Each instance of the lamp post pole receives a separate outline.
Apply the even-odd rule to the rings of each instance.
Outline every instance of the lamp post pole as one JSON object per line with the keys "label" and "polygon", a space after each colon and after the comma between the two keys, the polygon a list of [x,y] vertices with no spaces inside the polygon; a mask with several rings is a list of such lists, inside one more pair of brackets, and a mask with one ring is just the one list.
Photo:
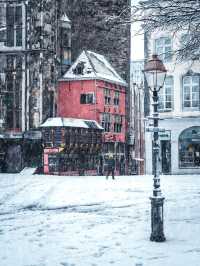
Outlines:
{"label": "lamp post pole", "polygon": [[164,198],[161,194],[160,182],[159,169],[159,152],[160,148],[159,141],[159,135],[158,126],[159,117],[158,116],[158,92],[155,87],[153,91],[153,128],[154,126],[153,135],[153,172],[154,176],[153,181],[153,195],[154,196],[150,197],[151,203],[151,233],[150,240],[153,241],[157,242],[161,242],[165,241],[163,221],[163,210]]}
{"label": "lamp post pole", "polygon": [[153,131],[153,144],[152,146],[153,150],[152,154],[153,154],[152,162],[153,176],[154,174],[153,181],[153,194],[150,198],[151,202],[151,232],[150,241],[161,242],[165,241],[164,228],[163,224],[164,224],[163,208],[164,202],[164,198],[161,193],[160,183],[159,168],[159,153],[160,149],[159,140],[159,131],[161,131],[159,127],[158,98],[158,93],[161,88],[164,84],[166,73],[167,72],[163,63],[157,56],[158,55],[153,55],[151,60],[147,62],[144,68],[144,72],[145,76],[148,86],[152,92],[153,96],[153,113],[151,118],[153,121],[153,128],[148,131]]}

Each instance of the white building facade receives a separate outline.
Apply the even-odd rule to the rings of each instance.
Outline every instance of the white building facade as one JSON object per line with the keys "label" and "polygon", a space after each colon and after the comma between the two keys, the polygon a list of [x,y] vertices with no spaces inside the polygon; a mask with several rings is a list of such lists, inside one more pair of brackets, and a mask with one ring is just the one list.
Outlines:
{"label": "white building facade", "polygon": [[131,156],[133,167],[132,173],[139,174],[144,174],[144,110],[144,97],[143,82],[144,76],[142,71],[144,68],[144,60],[133,60],[135,61],[131,61],[130,74],[130,87],[131,91],[130,96],[131,97],[130,106],[131,113],[130,118],[131,127],[133,132],[134,139],[134,143]]}
{"label": "white building facade", "polygon": [[[149,57],[153,54],[158,54],[163,61],[167,70],[167,75],[164,86],[159,93],[159,112],[161,120],[159,122],[159,127],[164,128],[165,132],[160,133],[160,152],[161,172],[165,174],[195,174],[200,173],[200,65],[199,61],[193,61],[193,62],[186,60],[178,63],[174,51],[180,48],[186,34],[180,33],[175,36],[173,33],[167,32],[154,32],[147,44],[148,49],[147,53]],[[145,132],[145,150],[146,154],[145,167],[147,175],[152,173],[152,133],[148,132]],[[148,121],[147,124],[151,124],[152,121]]]}

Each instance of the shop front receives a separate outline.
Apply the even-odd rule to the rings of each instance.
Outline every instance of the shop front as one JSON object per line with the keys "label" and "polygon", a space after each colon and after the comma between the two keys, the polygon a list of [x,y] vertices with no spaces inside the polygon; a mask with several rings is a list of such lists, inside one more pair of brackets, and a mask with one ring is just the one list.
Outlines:
{"label": "shop front", "polygon": [[[159,136],[160,150],[160,172],[163,174],[200,174],[200,117],[181,117],[179,118],[171,118],[165,119],[160,121],[160,127],[165,129],[165,132],[161,132]],[[145,132],[145,164],[146,174],[152,174],[152,132]]]}
{"label": "shop front", "polygon": [[200,126],[195,126],[186,129],[180,134],[179,139],[179,167],[182,168],[200,168]]}
{"label": "shop front", "polygon": [[67,176],[82,175],[95,175],[99,174],[102,140],[102,132],[103,128],[95,121],[91,120],[78,119],[72,118],[49,118],[45,123],[41,125],[42,134],[43,154],[43,174],[69,175]]}

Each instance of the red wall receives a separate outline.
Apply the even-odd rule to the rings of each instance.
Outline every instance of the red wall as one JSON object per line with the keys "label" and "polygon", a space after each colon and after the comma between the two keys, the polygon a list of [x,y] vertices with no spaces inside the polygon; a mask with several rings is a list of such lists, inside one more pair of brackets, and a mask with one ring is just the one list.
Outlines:
{"label": "red wall", "polygon": [[[123,127],[121,133],[115,133],[113,126],[111,132],[105,133],[105,141],[109,139],[112,141],[118,141],[125,142],[125,88],[121,86],[103,81],[89,80],[83,80],[81,81],[77,80],[75,81],[60,81],[58,88],[58,100],[57,105],[58,111],[57,115],[60,117],[67,117],[88,119],[95,120],[101,124],[101,114],[105,112],[113,114],[118,114],[123,116]],[[80,104],[80,95],[84,93],[91,93],[92,91],[95,95],[96,99],[96,104]],[[104,87],[111,89],[111,105],[104,105]],[[114,94],[115,90],[120,91],[119,106],[114,106],[113,103]]]}

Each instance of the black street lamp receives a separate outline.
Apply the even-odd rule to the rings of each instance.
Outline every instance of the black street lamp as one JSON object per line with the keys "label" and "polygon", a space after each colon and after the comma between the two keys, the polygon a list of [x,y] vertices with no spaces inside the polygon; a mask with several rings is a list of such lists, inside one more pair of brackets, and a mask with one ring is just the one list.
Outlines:
{"label": "black street lamp", "polygon": [[159,141],[159,131],[162,131],[158,126],[159,117],[158,110],[158,93],[162,86],[163,87],[166,75],[166,69],[162,61],[158,57],[157,55],[153,55],[151,60],[148,61],[144,67],[144,73],[148,86],[148,88],[152,91],[153,95],[153,114],[151,118],[153,121],[153,128],[149,131],[153,131],[153,156],[152,160],[154,177],[153,180],[153,196],[149,199],[151,199],[151,232],[150,241],[161,242],[165,241],[163,222],[163,208],[164,198],[161,193],[159,171],[159,152],[160,148]]}

